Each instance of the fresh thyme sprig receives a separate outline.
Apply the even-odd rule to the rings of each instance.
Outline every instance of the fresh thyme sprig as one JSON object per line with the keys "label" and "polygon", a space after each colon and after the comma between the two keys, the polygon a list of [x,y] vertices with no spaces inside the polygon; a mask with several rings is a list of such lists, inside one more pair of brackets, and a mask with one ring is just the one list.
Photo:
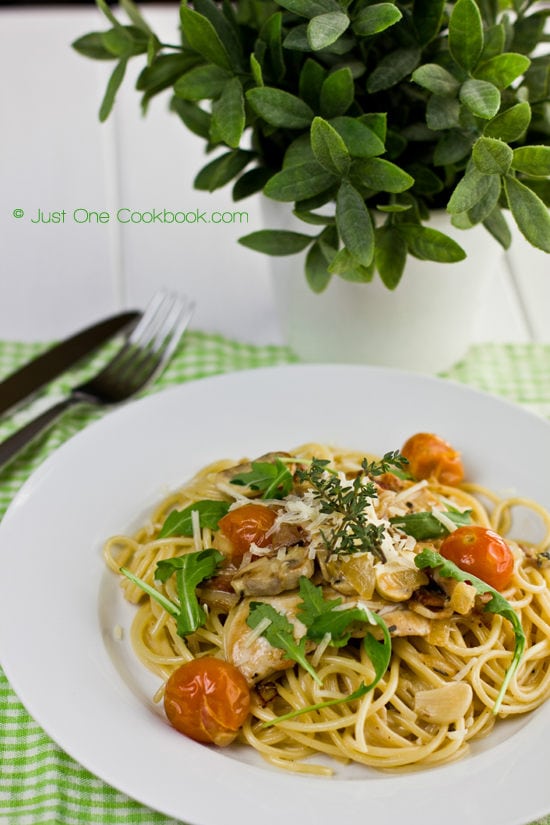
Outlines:
{"label": "fresh thyme sprig", "polygon": [[408,462],[397,450],[385,454],[381,460],[369,462],[365,457],[361,465],[362,469],[350,485],[344,486],[339,476],[327,472],[330,461],[322,459],[313,459],[308,469],[297,469],[296,476],[299,482],[309,484],[314,490],[323,513],[340,515],[342,519],[341,525],[329,534],[322,533],[327,549],[332,553],[348,554],[368,551],[379,557],[382,561],[386,560],[381,545],[385,535],[384,526],[370,523],[367,508],[377,496],[377,488],[371,479],[394,469],[400,470]]}

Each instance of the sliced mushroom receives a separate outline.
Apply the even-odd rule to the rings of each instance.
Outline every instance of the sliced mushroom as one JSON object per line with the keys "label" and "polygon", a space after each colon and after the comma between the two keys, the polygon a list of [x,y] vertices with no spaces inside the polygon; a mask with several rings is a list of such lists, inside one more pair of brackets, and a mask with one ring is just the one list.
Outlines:
{"label": "sliced mushroom", "polygon": [[452,682],[441,687],[415,692],[414,711],[424,720],[438,724],[449,724],[465,716],[472,701],[473,693],[471,686],[464,682]]}
{"label": "sliced mushroom", "polygon": [[356,554],[332,557],[327,561],[322,560],[319,553],[318,556],[323,577],[336,591],[348,596],[359,596],[364,599],[372,599],[375,583],[374,558],[371,553],[358,553]]}
{"label": "sliced mushroom", "polygon": [[423,572],[415,567],[402,566],[396,561],[391,561],[384,564],[379,564],[375,566],[376,590],[382,597],[391,601],[400,602],[406,601],[410,599],[415,590],[428,583],[428,578]]}
{"label": "sliced mushroom", "polygon": [[430,620],[410,610],[399,608],[395,610],[383,613],[382,617],[388,628],[392,636],[426,636],[430,633],[431,625]]}
{"label": "sliced mushroom", "polygon": [[[256,636],[254,631],[247,624],[251,601],[262,601],[262,600],[246,598],[235,610],[230,612],[224,627],[224,653],[227,660],[239,668],[249,683],[253,684],[276,672],[292,667],[294,662],[287,658],[284,651],[271,645],[264,636]],[[305,635],[307,629],[296,617],[298,606],[301,601],[299,594],[289,594],[269,599],[269,604],[280,613],[284,614],[294,627],[294,635],[297,641]]]}
{"label": "sliced mushroom", "polygon": [[314,563],[307,555],[308,549],[298,546],[288,549],[283,559],[272,557],[262,557],[253,561],[239,570],[238,574],[232,579],[232,587],[237,594],[248,596],[262,596],[275,595],[298,588],[300,576],[309,578],[313,575]]}

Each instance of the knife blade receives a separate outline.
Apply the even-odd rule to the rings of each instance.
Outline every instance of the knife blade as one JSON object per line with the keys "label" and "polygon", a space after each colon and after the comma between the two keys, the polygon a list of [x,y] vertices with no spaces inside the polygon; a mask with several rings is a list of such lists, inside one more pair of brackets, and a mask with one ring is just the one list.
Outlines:
{"label": "knife blade", "polygon": [[29,399],[50,382],[117,334],[134,325],[142,314],[138,311],[128,311],[107,318],[90,326],[48,349],[0,382],[0,416]]}

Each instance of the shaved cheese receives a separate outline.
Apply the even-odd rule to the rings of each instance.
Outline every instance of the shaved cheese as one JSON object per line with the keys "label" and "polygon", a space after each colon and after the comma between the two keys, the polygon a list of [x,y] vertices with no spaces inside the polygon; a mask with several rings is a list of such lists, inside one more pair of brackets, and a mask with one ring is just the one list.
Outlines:
{"label": "shaved cheese", "polygon": [[245,647],[250,647],[264,632],[272,623],[272,620],[267,617],[264,617],[253,630],[250,631],[245,638],[243,643]]}
{"label": "shaved cheese", "polygon": [[418,492],[424,488],[428,485],[428,481],[424,479],[424,480],[418,482],[410,487],[403,490],[396,495],[394,501],[397,502],[406,500],[410,500],[416,496]]}
{"label": "shaved cheese", "polygon": [[202,536],[200,524],[200,515],[198,510],[192,510],[191,514],[191,518],[193,533],[194,546],[196,551],[202,551],[203,547]]}
{"label": "shaved cheese", "polygon": [[311,659],[311,663],[315,668],[319,664],[320,660],[326,649],[330,645],[331,641],[331,634],[328,632],[324,634],[324,635],[320,643],[316,649]]}
{"label": "shaved cheese", "polygon": [[434,507],[431,511],[432,515],[450,532],[454,532],[457,528],[457,526],[446,514],[439,510]]}

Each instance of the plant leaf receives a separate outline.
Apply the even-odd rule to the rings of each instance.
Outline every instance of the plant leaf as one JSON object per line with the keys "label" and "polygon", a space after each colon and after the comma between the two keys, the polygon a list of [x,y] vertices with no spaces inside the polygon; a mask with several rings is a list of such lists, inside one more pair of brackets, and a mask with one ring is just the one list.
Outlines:
{"label": "plant leaf", "polygon": [[390,88],[398,83],[413,72],[417,67],[421,57],[421,51],[415,47],[408,47],[395,50],[384,56],[369,76],[367,82],[367,91],[372,94]]}
{"label": "plant leaf", "polygon": [[483,225],[504,249],[508,249],[512,242],[512,235],[505,218],[500,208],[496,207],[483,221]]}
{"label": "plant leaf", "polygon": [[413,6],[412,21],[418,35],[419,42],[423,45],[427,44],[437,36],[440,30],[445,6],[445,0],[415,0]]}
{"label": "plant leaf", "polygon": [[[442,538],[449,534],[449,530],[430,512],[422,512],[408,513],[402,516],[394,516],[389,519],[391,524],[419,541],[424,541]],[[463,512],[459,512],[455,510],[448,510],[443,514],[458,526],[468,525],[472,523],[471,514],[471,510],[467,510]]]}
{"label": "plant leaf", "polygon": [[195,134],[207,140],[209,140],[211,115],[194,103],[180,99],[174,96],[170,103],[170,109],[177,114],[188,129]]}
{"label": "plant leaf", "polygon": [[223,186],[239,174],[252,159],[254,157],[253,153],[237,149],[221,155],[201,169],[194,180],[194,187],[199,190],[207,191],[211,192]]}
{"label": "plant leaf", "polygon": [[444,97],[434,94],[429,99],[426,109],[426,122],[429,128],[434,131],[441,131],[454,128],[459,126],[461,109],[458,100],[453,97]]}
{"label": "plant leaf", "polygon": [[320,105],[321,113],[324,117],[329,118],[344,115],[353,102],[355,93],[353,76],[349,67],[343,67],[333,72],[327,76],[322,85],[320,95]]}
{"label": "plant leaf", "polygon": [[544,145],[521,146],[513,150],[513,154],[512,167],[516,170],[533,177],[546,177],[550,175],[550,146]]}
{"label": "plant leaf", "polygon": [[158,535],[158,538],[162,538],[174,536],[193,536],[193,531],[192,512],[195,511],[199,513],[199,522],[201,527],[207,527],[213,530],[218,529],[218,522],[229,510],[229,502],[214,500],[200,500],[181,510],[174,510],[169,514],[164,522]]}
{"label": "plant leaf", "polygon": [[391,290],[395,289],[401,280],[407,259],[407,242],[395,227],[389,226],[384,226],[377,229],[375,233],[376,240],[375,259],[376,267],[385,286]]}
{"label": "plant leaf", "polygon": [[550,214],[548,209],[540,198],[530,189],[512,176],[506,176],[504,180],[504,186],[509,206],[518,227],[527,240],[534,246],[546,252],[550,252]]}
{"label": "plant leaf", "polygon": [[200,54],[209,62],[231,71],[232,67],[228,53],[213,25],[205,16],[183,4],[180,7],[180,15],[183,32],[191,48]]}
{"label": "plant leaf", "polygon": [[337,181],[336,177],[321,166],[316,160],[297,165],[286,167],[271,177],[264,189],[264,194],[275,200],[288,202],[305,200],[325,191]]}
{"label": "plant leaf", "polygon": [[476,166],[472,166],[466,173],[456,186],[447,205],[447,211],[453,214],[465,212],[474,207],[488,191],[490,184],[490,176],[481,172]]}
{"label": "plant leaf", "polygon": [[491,119],[496,115],[500,107],[501,100],[499,91],[493,84],[483,80],[472,79],[465,82],[460,89],[459,96],[462,103],[476,116],[486,119]]}
{"label": "plant leaf", "polygon": [[212,116],[210,130],[212,142],[223,142],[234,149],[238,147],[242,136],[245,124],[245,113],[243,89],[239,77],[232,77],[224,86],[221,95],[212,103]]}
{"label": "plant leaf", "polygon": [[265,166],[258,166],[249,170],[241,175],[235,183],[232,190],[232,197],[234,201],[238,201],[248,197],[262,190],[273,174],[272,170]]}
{"label": "plant leaf", "polygon": [[77,39],[71,44],[72,48],[80,54],[88,58],[100,60],[112,60],[117,59],[115,55],[105,47],[103,39],[103,32],[92,32]]}
{"label": "plant leaf", "polygon": [[174,85],[174,93],[183,99],[197,102],[206,99],[212,99],[218,97],[221,93],[231,76],[229,72],[214,64],[207,64],[194,67],[180,77]]}
{"label": "plant leaf", "polygon": [[[262,493],[262,498],[267,499],[275,498],[282,499],[291,491],[293,484],[293,477],[288,467],[278,457],[275,461],[264,462],[252,461],[250,471],[233,476],[231,483],[236,485],[245,486]],[[308,242],[312,239],[308,237]]]}
{"label": "plant leaf", "polygon": [[321,680],[306,657],[305,637],[297,641],[294,637],[294,627],[285,615],[276,611],[272,605],[264,602],[251,602],[249,614],[247,621],[248,626],[254,629],[266,617],[271,622],[261,635],[266,638],[270,645],[283,650],[291,659],[301,665],[312,677],[317,684],[321,684]]}
{"label": "plant leaf", "polygon": [[253,110],[270,125],[281,128],[296,129],[303,129],[309,127],[314,115],[310,107],[297,96],[278,88],[265,86],[253,88],[247,91],[246,96]]}
{"label": "plant leaf", "polygon": [[343,139],[350,155],[356,158],[368,158],[383,154],[385,151],[384,143],[376,133],[364,123],[355,118],[342,116],[333,118],[330,122]]}
{"label": "plant leaf", "polygon": [[430,260],[445,263],[457,262],[466,258],[466,254],[460,245],[440,231],[417,224],[400,223],[397,228],[406,240],[409,252],[414,256],[422,260]]}
{"label": "plant leaf", "polygon": [[472,153],[472,158],[477,168],[481,173],[490,175],[507,174],[510,168],[514,156],[511,148],[503,141],[492,138],[484,137],[480,137],[473,146]]}
{"label": "plant leaf", "polygon": [[240,244],[252,250],[275,256],[284,256],[298,253],[307,247],[315,238],[311,236],[285,230],[271,230],[267,229],[257,231],[238,239]]}
{"label": "plant leaf", "polygon": [[358,36],[365,37],[375,35],[385,30],[400,20],[403,16],[401,12],[393,3],[386,2],[382,2],[369,6],[363,7],[354,19],[352,29]]}
{"label": "plant leaf", "polygon": [[127,64],[127,58],[123,58],[118,61],[109,79],[104,97],[100,106],[99,115],[99,119],[102,123],[107,119],[113,107],[117,93],[123,81],[125,75]]}
{"label": "plant leaf", "polygon": [[318,110],[320,103],[321,88],[326,76],[326,71],[317,61],[311,58],[307,58],[301,70],[299,80],[299,92],[301,99],[305,101],[313,110]]}
{"label": "plant leaf", "polygon": [[484,132],[484,136],[500,139],[506,142],[512,142],[520,139],[528,128],[531,120],[531,108],[528,102],[524,101],[515,105],[504,111],[498,114],[485,125]]}
{"label": "plant leaf", "polygon": [[410,188],[414,183],[414,178],[395,164],[382,158],[369,158],[356,161],[353,166],[353,177],[363,185],[376,191],[385,191],[395,193],[400,193]]}
{"label": "plant leaf", "polygon": [[508,86],[515,80],[526,72],[531,63],[528,57],[520,54],[512,53],[503,53],[494,57],[477,67],[475,73],[476,78],[487,81],[502,89]]}
{"label": "plant leaf", "polygon": [[349,170],[351,159],[345,143],[343,139],[334,127],[321,117],[315,117],[311,126],[311,146],[317,160],[326,170],[337,176],[344,176]]}
{"label": "plant leaf", "polygon": [[450,17],[449,26],[449,48],[452,56],[459,66],[468,72],[475,67],[481,55],[483,47],[483,28],[481,16],[477,4],[472,0],[457,0]]}
{"label": "plant leaf", "polygon": [[318,294],[324,291],[328,285],[331,279],[331,274],[328,270],[328,262],[320,244],[317,240],[310,248],[306,256],[305,267],[305,273],[307,282],[312,291]]}
{"label": "plant leaf", "polygon": [[310,21],[307,27],[307,36],[309,44],[312,50],[317,51],[325,48],[333,44],[346,30],[350,23],[349,17],[343,11],[334,11],[315,16]]}
{"label": "plant leaf", "polygon": [[373,260],[374,254],[374,230],[371,217],[362,196],[348,181],[343,181],[339,188],[336,201],[336,221],[339,233],[346,247],[359,264],[365,267],[369,267]]}
{"label": "plant leaf", "polygon": [[439,96],[452,96],[456,94],[460,86],[460,82],[445,68],[437,64],[425,64],[416,69],[412,75],[412,80],[424,88]]}
{"label": "plant leaf", "polygon": [[279,5],[298,15],[309,18],[326,13],[337,11],[340,9],[339,3],[334,0],[278,0]]}

